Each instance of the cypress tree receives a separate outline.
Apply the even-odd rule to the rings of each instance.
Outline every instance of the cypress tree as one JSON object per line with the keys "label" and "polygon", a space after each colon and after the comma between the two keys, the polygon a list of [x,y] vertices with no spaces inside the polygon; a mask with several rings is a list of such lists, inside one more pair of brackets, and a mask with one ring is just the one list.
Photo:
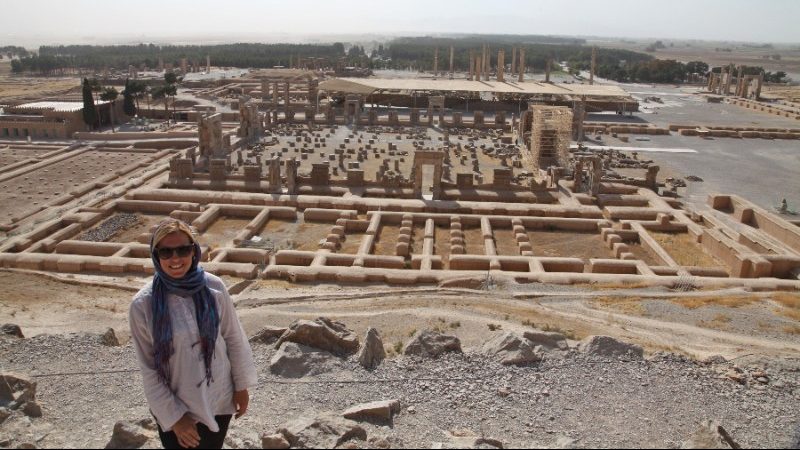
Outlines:
{"label": "cypress tree", "polygon": [[123,92],[123,110],[125,114],[131,117],[136,115],[136,108],[133,95],[131,92],[129,80],[126,78],[125,89]]}
{"label": "cypress tree", "polygon": [[88,79],[84,78],[82,90],[83,98],[83,119],[87,127],[93,127],[97,123],[98,117],[97,111],[94,103],[94,99],[91,86]]}

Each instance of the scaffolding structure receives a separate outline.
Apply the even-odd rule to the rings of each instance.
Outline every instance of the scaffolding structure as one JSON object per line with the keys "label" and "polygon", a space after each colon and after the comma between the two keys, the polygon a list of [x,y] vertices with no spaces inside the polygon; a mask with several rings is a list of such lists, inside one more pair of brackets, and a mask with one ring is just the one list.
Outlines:
{"label": "scaffolding structure", "polygon": [[566,167],[569,160],[569,148],[572,134],[573,122],[573,114],[570,107],[541,105],[536,104],[529,107],[531,122],[531,131],[528,149],[528,155],[523,155],[523,160],[530,169],[534,170],[534,174],[540,169],[546,169],[551,166],[557,166]]}

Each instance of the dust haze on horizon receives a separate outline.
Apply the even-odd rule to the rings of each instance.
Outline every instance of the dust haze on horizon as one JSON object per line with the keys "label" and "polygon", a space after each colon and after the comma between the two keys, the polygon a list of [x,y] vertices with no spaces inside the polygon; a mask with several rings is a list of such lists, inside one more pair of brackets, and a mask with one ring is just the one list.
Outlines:
{"label": "dust haze on horizon", "polygon": [[413,0],[374,3],[364,0],[348,0],[337,2],[302,0],[288,2],[233,0],[224,3],[205,0],[161,2],[142,0],[134,4],[115,2],[99,5],[87,0],[77,0],[67,3],[56,3],[39,0],[7,0],[1,5],[4,12],[0,19],[0,45],[20,45],[33,48],[43,44],[128,44],[133,43],[214,44],[230,42],[315,42],[384,40],[396,36],[457,34],[504,34],[569,36],[597,38],[665,39],[800,44],[800,27],[795,26],[800,13],[800,1],[788,0],[703,0],[646,1],[620,0],[554,2],[510,0],[497,7],[496,3],[471,0],[438,3]]}

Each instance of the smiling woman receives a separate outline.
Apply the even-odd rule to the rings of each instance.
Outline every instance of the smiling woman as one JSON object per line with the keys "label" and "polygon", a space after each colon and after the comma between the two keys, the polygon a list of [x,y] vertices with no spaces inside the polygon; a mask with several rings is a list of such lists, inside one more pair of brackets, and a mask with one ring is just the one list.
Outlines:
{"label": "smiling woman", "polygon": [[218,277],[206,273],[199,266],[201,250],[190,227],[179,220],[169,219],[159,224],[151,239],[151,254],[156,274],[152,281],[135,296],[130,308],[129,318],[132,340],[141,369],[145,393],[151,412],[157,420],[160,438],[165,448],[221,448],[232,416],[240,417],[246,412],[249,401],[248,389],[256,385],[257,378],[251,350],[224,283]]}

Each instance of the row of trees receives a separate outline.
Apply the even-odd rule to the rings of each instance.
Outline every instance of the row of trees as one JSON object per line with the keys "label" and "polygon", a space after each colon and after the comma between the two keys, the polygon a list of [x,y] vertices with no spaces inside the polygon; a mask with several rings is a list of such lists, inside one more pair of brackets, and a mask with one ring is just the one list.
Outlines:
{"label": "row of trees", "polygon": [[[12,71],[16,73],[31,72],[47,75],[53,75],[61,73],[68,69],[80,68],[100,71],[108,67],[126,68],[130,65],[156,68],[161,60],[166,64],[179,65],[182,57],[203,65],[208,55],[217,66],[265,68],[281,65],[288,66],[291,58],[304,57],[313,57],[328,58],[333,61],[346,56],[344,43],[326,44],[256,44],[240,43],[233,44],[206,46],[189,45],[185,46],[157,46],[153,44],[110,46],[71,45],[67,46],[41,46],[37,55],[31,55],[12,62]],[[358,55],[363,54],[363,47],[359,47]]]}
{"label": "row of trees", "polygon": [[[498,50],[505,50],[505,64],[511,64],[512,48],[524,49],[526,66],[542,72],[548,59],[559,61],[569,61],[570,67],[588,67],[591,59],[591,48],[572,41],[577,40],[560,40],[555,37],[557,43],[542,43],[545,37],[532,36],[528,38],[524,36],[488,36],[478,35],[460,38],[441,38],[425,37],[403,38],[394,39],[382,48],[378,46],[377,60],[373,59],[373,68],[405,69],[412,66],[422,70],[431,70],[433,66],[434,54],[439,49],[439,68],[449,68],[449,48],[454,47],[454,64],[455,70],[465,71],[469,69],[469,54],[471,50],[480,53],[484,44],[489,46],[492,65],[496,65]],[[606,61],[618,64],[622,61],[646,61],[653,58],[648,55],[627,50],[609,49],[598,49],[598,61]]]}
{"label": "row of trees", "polygon": [[[115,87],[104,87],[98,78],[84,78],[82,85],[83,111],[84,122],[93,129],[101,127],[101,117],[96,107],[97,99],[111,103],[110,113],[111,117],[112,132],[114,131],[115,121],[115,106],[120,94]],[[177,94],[177,79],[172,72],[165,75],[165,84],[152,89],[146,84],[140,81],[126,79],[125,87],[121,94],[123,98],[123,112],[128,116],[135,116],[139,108],[139,102],[141,98],[165,98],[165,111],[168,105],[167,99]]]}
{"label": "row of trees", "polygon": [[5,59],[3,58],[11,59],[15,57],[26,57],[30,55],[30,54],[25,48],[16,46],[0,46],[0,60]]}
{"label": "row of trees", "polygon": [[[479,51],[484,44],[489,45],[495,64],[498,49],[504,48],[510,63],[512,46],[526,49],[526,65],[542,68],[548,58],[588,62],[592,50],[582,45],[584,40],[538,36],[474,35],[455,38],[437,38],[429,37],[399,38],[377,48],[368,56],[364,46],[354,45],[346,48],[343,43],[323,44],[250,44],[244,43],[208,46],[164,46],[148,45],[98,46],[80,45],[40,47],[38,55],[31,55],[12,62],[12,71],[16,73],[31,72],[43,75],[58,75],[70,70],[87,69],[98,71],[108,67],[125,68],[129,65],[156,67],[160,60],[178,66],[183,57],[203,64],[207,55],[219,66],[265,68],[279,65],[288,66],[291,59],[315,57],[325,59],[331,64],[341,61],[351,65],[358,64],[374,69],[379,68],[405,69],[409,67],[430,70],[433,65],[433,55],[438,47],[441,62],[445,61],[451,45],[456,51],[454,64],[457,70],[467,70],[469,63],[468,51],[473,50]],[[600,49],[600,57],[616,61],[622,60],[637,61],[652,58],[643,54],[622,50]]]}

